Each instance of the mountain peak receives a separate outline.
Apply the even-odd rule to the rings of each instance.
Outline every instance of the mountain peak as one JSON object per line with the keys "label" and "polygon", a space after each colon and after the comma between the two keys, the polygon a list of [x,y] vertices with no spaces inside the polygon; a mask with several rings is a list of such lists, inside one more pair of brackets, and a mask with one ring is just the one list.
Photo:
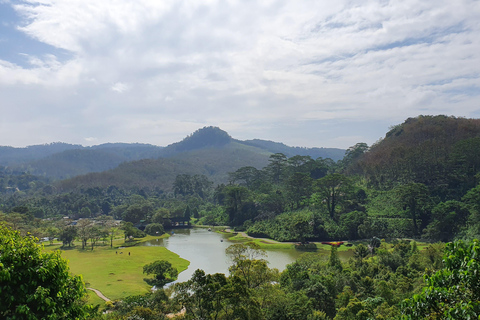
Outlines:
{"label": "mountain peak", "polygon": [[175,152],[179,152],[186,151],[208,147],[219,147],[229,143],[233,140],[230,135],[225,131],[217,127],[212,126],[208,126],[197,130],[193,133],[185,138],[181,141],[170,145],[167,148],[173,149]]}

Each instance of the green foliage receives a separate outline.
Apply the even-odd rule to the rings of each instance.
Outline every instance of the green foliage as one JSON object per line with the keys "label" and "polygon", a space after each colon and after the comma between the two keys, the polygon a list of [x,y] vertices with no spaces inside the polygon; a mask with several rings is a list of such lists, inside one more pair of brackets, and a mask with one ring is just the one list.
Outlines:
{"label": "green foliage", "polygon": [[148,224],[145,228],[145,233],[149,234],[147,235],[159,236],[165,233],[165,232],[164,228],[162,224],[154,223],[150,224]]}
{"label": "green foliage", "polygon": [[186,308],[185,319],[261,319],[258,303],[252,297],[252,292],[247,289],[241,279],[234,277],[227,278],[224,274],[207,274],[202,270],[196,270],[191,279],[186,282],[175,285],[175,300]]}
{"label": "green foliage", "polygon": [[430,275],[425,278],[426,285],[421,293],[415,294],[412,298],[405,300],[402,306],[403,312],[403,319],[477,319],[480,315],[480,263],[479,259],[480,249],[480,244],[478,240],[473,240],[472,242],[466,243],[459,241],[447,244],[444,259],[445,267]]}
{"label": "green foliage", "polygon": [[275,217],[274,219],[258,221],[252,226],[247,229],[247,234],[254,236],[265,236],[280,241],[296,241],[303,242],[314,237],[315,218],[313,213],[311,211],[304,209],[305,210],[284,213]]}
{"label": "green foliage", "polygon": [[0,315],[2,319],[86,319],[90,313],[94,311],[91,307],[85,305],[82,299],[86,296],[85,286],[80,276],[72,276],[65,260],[61,258],[60,252],[45,253],[36,243],[37,239],[30,236],[22,237],[17,231],[13,231],[0,224]]}
{"label": "green foliage", "polygon": [[146,234],[142,231],[137,228],[130,222],[123,222],[122,224],[122,228],[124,231],[124,236],[125,240],[130,239],[130,240],[134,238],[140,238],[145,237]]}
{"label": "green foliage", "polygon": [[59,238],[63,243],[63,245],[64,247],[68,245],[69,247],[71,246],[73,241],[77,235],[77,228],[74,226],[66,226],[60,233]]}
{"label": "green foliage", "polygon": [[346,200],[353,196],[353,183],[350,178],[338,173],[333,173],[322,178],[316,181],[317,192],[319,193],[320,197],[320,205],[325,204],[327,211],[332,219],[336,218],[337,207],[341,206]]}
{"label": "green foliage", "polygon": [[155,275],[153,279],[149,278],[145,278],[144,281],[150,285],[155,286],[158,288],[162,288],[166,284],[175,280],[178,275],[177,269],[173,268],[170,262],[163,260],[159,260],[146,265],[143,268],[143,273],[148,275],[152,274]]}

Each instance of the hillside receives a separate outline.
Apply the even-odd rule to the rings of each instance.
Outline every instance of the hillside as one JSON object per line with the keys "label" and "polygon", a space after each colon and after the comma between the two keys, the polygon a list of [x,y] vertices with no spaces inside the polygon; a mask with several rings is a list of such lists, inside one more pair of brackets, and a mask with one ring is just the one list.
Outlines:
{"label": "hillside", "polygon": [[58,182],[57,186],[64,191],[72,190],[78,187],[86,188],[91,187],[107,187],[111,185],[128,188],[133,187],[157,189],[169,192],[177,175],[182,174],[202,174],[215,183],[228,183],[228,174],[247,164],[259,168],[267,166],[270,153],[266,152],[261,152],[255,148],[243,145],[233,141],[221,147],[207,147],[177,154],[171,158],[148,159],[120,164],[114,169],[100,173],[93,173]]}
{"label": "hillside", "polygon": [[[416,182],[425,184],[435,191],[440,197],[446,197],[447,190],[456,189],[461,193],[475,186],[476,182],[475,174],[480,166],[480,119],[470,119],[441,116],[420,116],[415,118],[409,118],[403,123],[392,128],[379,143],[373,146],[355,163],[349,168],[349,172],[364,173],[371,183],[380,187],[388,188],[401,183]],[[456,187],[462,185],[461,191]]]}

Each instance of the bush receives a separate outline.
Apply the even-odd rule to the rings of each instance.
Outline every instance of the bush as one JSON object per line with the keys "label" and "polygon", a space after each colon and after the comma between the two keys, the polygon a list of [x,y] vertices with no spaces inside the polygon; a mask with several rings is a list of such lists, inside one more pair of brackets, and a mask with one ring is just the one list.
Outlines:
{"label": "bush", "polygon": [[165,231],[163,225],[158,223],[151,223],[146,226],[144,231],[149,235],[155,236],[159,236],[165,233]]}

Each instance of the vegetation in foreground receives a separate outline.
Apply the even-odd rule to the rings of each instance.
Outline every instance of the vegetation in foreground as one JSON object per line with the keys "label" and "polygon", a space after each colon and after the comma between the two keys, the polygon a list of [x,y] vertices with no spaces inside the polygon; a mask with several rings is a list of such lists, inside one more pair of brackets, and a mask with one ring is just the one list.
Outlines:
{"label": "vegetation in foreground", "polygon": [[379,319],[475,319],[480,315],[479,282],[478,276],[480,269],[478,258],[480,243],[476,240],[469,243],[459,241],[448,245],[436,244],[428,246],[425,253],[420,254],[415,242],[402,241],[395,244],[392,250],[388,250],[382,245],[373,253],[365,246],[360,244],[355,249],[354,258],[344,264],[339,260],[334,246],[328,259],[322,259],[315,253],[305,254],[281,273],[268,267],[266,261],[262,259],[264,252],[254,244],[234,244],[226,250],[233,262],[228,276],[221,274],[206,274],[201,270],[197,270],[190,280],[175,285],[167,290],[160,290],[146,295],[131,297],[114,303],[110,314],[102,318],[115,319],[131,319],[138,317],[145,319],[160,319],[166,316],[181,319],[332,319],[336,320]]}

